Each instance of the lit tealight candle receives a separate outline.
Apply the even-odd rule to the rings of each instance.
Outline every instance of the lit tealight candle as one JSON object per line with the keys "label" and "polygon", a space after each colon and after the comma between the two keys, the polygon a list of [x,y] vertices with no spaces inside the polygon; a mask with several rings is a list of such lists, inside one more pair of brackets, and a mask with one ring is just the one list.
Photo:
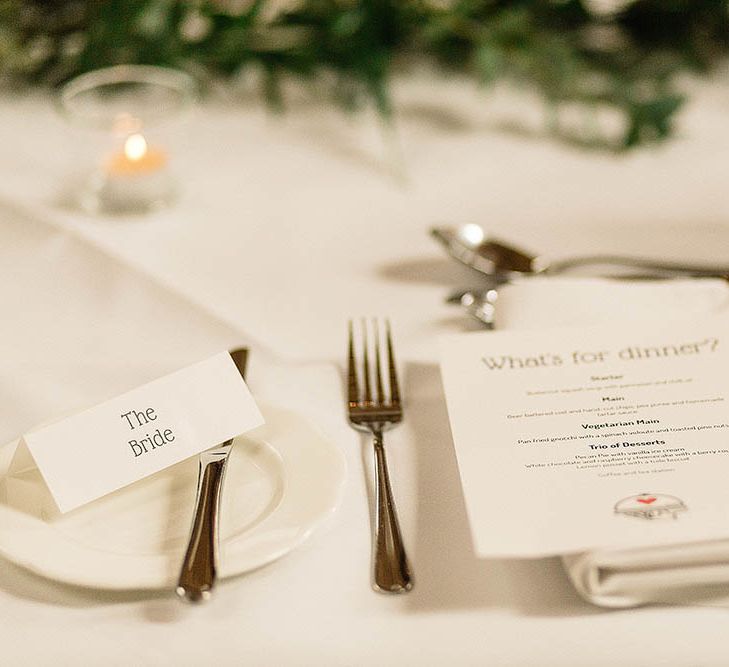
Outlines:
{"label": "lit tealight candle", "polygon": [[114,211],[135,211],[149,209],[169,201],[172,194],[172,181],[167,168],[167,154],[161,149],[149,146],[143,135],[138,132],[128,136],[124,142],[122,150],[115,153],[108,159],[104,171],[104,181],[100,193],[105,208]]}
{"label": "lit tealight candle", "polygon": [[162,150],[149,147],[143,135],[139,134],[131,134],[124,142],[123,150],[116,153],[111,157],[108,163],[108,170],[109,174],[130,175],[152,172],[164,168],[167,162],[167,156]]}

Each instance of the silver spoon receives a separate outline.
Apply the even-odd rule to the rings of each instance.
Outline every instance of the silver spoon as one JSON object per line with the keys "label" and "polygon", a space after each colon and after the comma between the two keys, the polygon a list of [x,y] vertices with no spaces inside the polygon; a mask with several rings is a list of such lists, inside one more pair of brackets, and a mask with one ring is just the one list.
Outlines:
{"label": "silver spoon", "polygon": [[582,266],[612,265],[649,271],[654,274],[673,275],[678,274],[689,277],[722,277],[729,274],[729,266],[718,266],[678,263],[638,257],[614,255],[590,255],[551,261],[544,257],[531,254],[504,242],[488,237],[482,228],[474,224],[468,224],[456,227],[434,227],[431,231],[432,236],[440,242],[452,257],[475,270],[490,276],[507,274],[554,275]]}

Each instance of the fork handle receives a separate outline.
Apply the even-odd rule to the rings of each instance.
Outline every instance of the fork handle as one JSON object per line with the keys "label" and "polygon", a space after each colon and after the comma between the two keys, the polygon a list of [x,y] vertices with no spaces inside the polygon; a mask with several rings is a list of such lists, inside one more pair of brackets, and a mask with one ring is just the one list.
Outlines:
{"label": "fork handle", "polygon": [[201,456],[200,465],[199,484],[190,539],[184,558],[176,589],[178,596],[188,602],[199,603],[209,599],[217,577],[218,551],[217,537],[220,495],[226,459],[220,458],[205,460]]}
{"label": "fork handle", "polygon": [[375,530],[374,585],[375,590],[388,593],[400,593],[408,591],[412,588],[412,582],[409,564],[403,543],[396,510],[392,495],[382,433],[379,429],[373,429],[375,460],[376,514]]}

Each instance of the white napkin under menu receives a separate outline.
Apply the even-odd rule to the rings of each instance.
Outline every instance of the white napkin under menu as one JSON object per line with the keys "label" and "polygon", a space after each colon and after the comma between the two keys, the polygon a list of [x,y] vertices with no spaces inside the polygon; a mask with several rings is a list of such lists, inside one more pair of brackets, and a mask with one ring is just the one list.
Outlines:
{"label": "white napkin under menu", "polygon": [[[533,278],[500,289],[497,313],[497,328],[513,330],[563,326],[625,323],[638,325],[667,320],[691,320],[704,317],[726,317],[729,327],[729,285],[723,280],[685,280],[632,283],[600,279]],[[580,594],[594,604],[607,607],[628,607],[651,603],[707,604],[729,606],[729,539],[678,545],[635,549],[601,550],[564,556],[562,560],[568,576]]]}

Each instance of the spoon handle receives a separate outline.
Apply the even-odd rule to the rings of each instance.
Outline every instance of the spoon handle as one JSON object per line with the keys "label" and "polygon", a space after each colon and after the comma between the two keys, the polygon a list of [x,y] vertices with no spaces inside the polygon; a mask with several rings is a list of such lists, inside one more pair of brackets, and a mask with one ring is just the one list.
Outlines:
{"label": "spoon handle", "polygon": [[722,277],[729,274],[729,266],[714,266],[703,264],[698,264],[663,261],[639,257],[612,255],[589,255],[559,260],[551,263],[541,272],[552,274],[564,272],[581,266],[598,265],[614,265],[641,269],[668,274],[678,274],[696,277]]}

